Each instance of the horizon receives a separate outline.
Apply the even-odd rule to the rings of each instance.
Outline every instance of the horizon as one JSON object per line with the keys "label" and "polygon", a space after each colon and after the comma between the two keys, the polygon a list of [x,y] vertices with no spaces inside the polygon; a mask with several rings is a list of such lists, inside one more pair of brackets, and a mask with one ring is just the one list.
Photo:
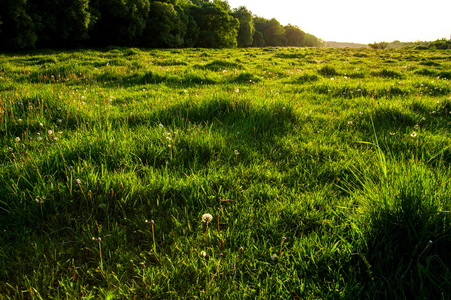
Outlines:
{"label": "horizon", "polygon": [[[356,0],[344,0],[340,2],[329,0],[324,0],[312,2],[289,0],[279,0],[276,5],[266,1],[250,0],[227,0],[232,9],[244,6],[255,15],[269,19],[275,18],[284,26],[288,24],[299,26],[305,32],[311,34],[325,41],[332,42],[366,44],[383,41],[388,42],[398,41],[402,42],[433,41],[444,38],[450,40],[451,30],[451,19],[449,15],[451,8],[451,1],[438,0],[422,1],[410,1],[402,0],[396,1],[382,0],[377,2],[371,1],[364,5]],[[370,17],[368,11],[372,12]]]}

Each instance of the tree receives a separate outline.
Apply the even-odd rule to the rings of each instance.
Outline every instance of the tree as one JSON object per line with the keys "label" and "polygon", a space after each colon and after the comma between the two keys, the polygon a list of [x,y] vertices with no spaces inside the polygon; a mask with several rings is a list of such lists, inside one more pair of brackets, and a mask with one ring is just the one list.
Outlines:
{"label": "tree", "polygon": [[0,33],[0,48],[7,49],[14,49],[12,50],[31,48],[35,47],[37,39],[36,28],[34,23],[29,13],[29,7],[26,0],[2,0],[0,3],[0,12],[2,12],[3,22],[2,28],[4,29]]}
{"label": "tree", "polygon": [[307,33],[306,33],[304,37],[304,46],[307,47],[321,47],[324,43],[325,42],[320,39],[319,39],[315,36],[311,34]]}
{"label": "tree", "polygon": [[374,42],[373,44],[368,44],[369,47],[373,49],[383,49],[387,48],[388,44],[387,42],[383,41],[378,43]]}
{"label": "tree", "polygon": [[146,21],[146,26],[143,32],[142,37],[140,40],[140,44],[145,47],[156,47],[160,48],[175,47],[179,47],[183,45],[184,40],[184,36],[186,32],[186,24],[182,21],[181,14],[183,17],[183,10],[177,11],[173,5],[174,4],[156,1],[151,3],[149,15]]}
{"label": "tree", "polygon": [[254,33],[253,38],[252,48],[253,47],[264,47],[265,45],[265,41],[262,33],[261,32],[256,30]]}
{"label": "tree", "polygon": [[291,46],[300,47],[304,46],[304,40],[305,34],[298,26],[294,26],[290,24],[288,24],[288,25],[284,27],[285,31],[285,37],[287,41],[287,46]]}
{"label": "tree", "polygon": [[236,47],[237,43],[236,38],[238,33],[239,21],[229,14],[213,3],[204,3],[200,6],[192,6],[190,13],[197,25],[199,32],[195,46],[200,47],[211,48]]}
{"label": "tree", "polygon": [[261,32],[266,46],[286,46],[285,30],[283,26],[274,18],[268,20],[264,18],[260,17],[254,17],[254,22],[255,30]]}
{"label": "tree", "polygon": [[240,26],[238,31],[237,42],[238,47],[247,47],[252,45],[253,41],[253,36],[255,32],[253,17],[251,12],[247,10],[247,8],[241,5],[238,9],[234,9],[231,15],[239,20]]}
{"label": "tree", "polygon": [[82,42],[88,38],[88,31],[91,24],[91,15],[89,11],[89,0],[29,0],[30,14],[34,22],[38,38],[37,43],[39,47],[52,47],[79,46]]}
{"label": "tree", "polygon": [[145,27],[150,8],[150,0],[91,0],[91,12],[98,21],[96,23],[90,35],[90,44],[102,46],[107,45],[132,46],[139,44],[139,37],[141,37]]}

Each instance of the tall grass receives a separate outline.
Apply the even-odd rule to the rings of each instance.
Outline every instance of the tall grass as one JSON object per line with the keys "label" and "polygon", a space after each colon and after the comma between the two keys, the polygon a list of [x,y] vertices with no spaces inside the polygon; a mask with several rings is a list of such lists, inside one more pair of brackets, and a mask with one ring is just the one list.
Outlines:
{"label": "tall grass", "polygon": [[[151,50],[111,48],[103,51],[39,52],[0,55],[0,231],[0,296],[6,299],[115,298],[137,299],[218,298],[445,298],[450,292],[450,168],[451,154],[449,124],[451,120],[449,78],[442,76],[450,66],[448,51],[317,49],[282,48],[221,50],[207,49]],[[207,231],[202,215],[213,215]]]}

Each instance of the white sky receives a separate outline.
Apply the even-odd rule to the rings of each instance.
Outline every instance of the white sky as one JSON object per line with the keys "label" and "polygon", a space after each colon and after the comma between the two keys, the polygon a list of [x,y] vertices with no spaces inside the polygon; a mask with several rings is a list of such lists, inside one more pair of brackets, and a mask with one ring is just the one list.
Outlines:
{"label": "white sky", "polygon": [[419,40],[424,41],[431,41],[441,38],[451,38],[451,0],[334,0],[279,0],[275,1],[261,0],[227,0],[233,9],[243,5],[254,14],[268,19],[275,18],[283,25],[291,24],[299,26],[302,30],[326,41],[369,43],[382,41],[391,42],[395,40],[406,42]]}

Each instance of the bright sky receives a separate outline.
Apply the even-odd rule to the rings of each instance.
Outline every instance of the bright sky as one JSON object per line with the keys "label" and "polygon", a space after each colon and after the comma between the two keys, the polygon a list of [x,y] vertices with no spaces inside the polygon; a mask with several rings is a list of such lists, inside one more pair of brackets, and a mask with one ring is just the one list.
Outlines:
{"label": "bright sky", "polygon": [[233,9],[243,5],[254,14],[268,19],[275,18],[283,25],[291,24],[299,26],[302,30],[326,41],[368,43],[384,41],[389,42],[396,40],[406,42],[419,40],[428,41],[444,38],[450,39],[451,33],[451,0],[340,0],[279,0],[275,1],[261,0],[227,0]]}

